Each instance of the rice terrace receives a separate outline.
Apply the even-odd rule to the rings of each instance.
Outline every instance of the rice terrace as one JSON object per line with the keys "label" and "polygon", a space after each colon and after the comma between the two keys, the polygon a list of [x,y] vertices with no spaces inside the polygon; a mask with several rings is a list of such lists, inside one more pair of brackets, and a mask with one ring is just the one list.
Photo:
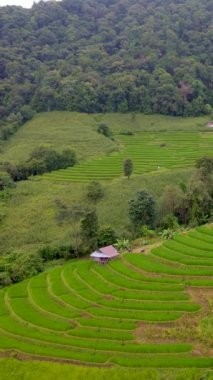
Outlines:
{"label": "rice terrace", "polygon": [[[202,340],[198,334],[199,328],[205,332],[205,318],[202,322],[202,315],[205,308],[210,313],[212,305],[208,303],[207,296],[213,285],[213,229],[209,227],[198,227],[195,231],[189,232],[187,236],[176,236],[173,241],[165,242],[161,247],[153,249],[149,255],[134,253],[123,254],[121,259],[114,260],[108,266],[102,266],[85,259],[70,262],[63,266],[57,267],[32,278],[0,291],[0,349],[6,351],[11,350],[36,356],[71,360],[75,362],[109,366],[114,364],[127,367],[173,367],[177,368],[198,367],[212,367],[212,336],[202,334]],[[183,335],[190,321],[194,321],[191,330],[191,336]]]}
{"label": "rice terrace", "polygon": [[[134,174],[138,175],[146,173],[171,169],[189,168],[193,166],[196,159],[204,155],[211,155],[213,142],[213,132],[207,128],[207,118],[176,118],[153,115],[127,114],[85,115],[76,113],[52,112],[51,114],[45,113],[39,115],[30,122],[17,134],[16,138],[8,142],[3,150],[1,158],[5,160],[22,161],[33,147],[40,143],[40,137],[44,146],[52,146],[60,144],[64,147],[69,146],[77,148],[79,163],[74,167],[60,170],[52,173],[44,174],[43,178],[58,181],[86,182],[92,180],[110,180],[122,176],[123,166],[123,160],[129,156],[134,162]],[[106,122],[112,130],[113,139],[105,138],[96,132],[99,122]]]}

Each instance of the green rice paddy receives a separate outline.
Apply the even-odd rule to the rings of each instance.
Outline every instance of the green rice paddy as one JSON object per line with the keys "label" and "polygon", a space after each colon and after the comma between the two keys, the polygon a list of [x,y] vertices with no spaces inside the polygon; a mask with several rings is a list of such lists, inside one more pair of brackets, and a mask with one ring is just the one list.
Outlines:
{"label": "green rice paddy", "polygon": [[[128,158],[132,159],[134,167],[133,175],[139,175],[151,172],[163,172],[168,169],[186,169],[194,166],[195,160],[204,155],[212,154],[213,134],[206,126],[209,117],[190,118],[170,117],[161,115],[125,114],[99,114],[93,115],[57,111],[38,114],[21,128],[1,147],[0,158],[0,164],[5,161],[16,163],[25,162],[33,150],[41,145],[58,150],[69,148],[74,149],[77,156],[78,164],[73,167],[46,174],[42,177],[56,181],[86,182],[92,180],[110,180],[123,176],[123,161]],[[96,131],[100,122],[108,125],[113,134],[113,139],[107,138]]]}
{"label": "green rice paddy", "polygon": [[9,352],[14,350],[22,354],[75,362],[84,364],[89,363],[95,365],[130,367],[177,368],[209,368],[213,366],[213,358],[203,350],[195,354],[196,342],[187,337],[180,339],[159,341],[154,339],[150,341],[145,339],[139,332],[142,325],[153,326],[158,329],[168,323],[172,326],[185,317],[194,318],[202,313],[202,305],[191,298],[188,286],[196,287],[213,286],[211,278],[213,271],[213,255],[212,228],[203,226],[185,236],[179,236],[174,240],[164,243],[161,247],[153,249],[150,254],[133,253],[123,254],[117,259],[104,266],[86,259],[72,261],[63,266],[58,266],[30,279],[7,288],[0,290],[0,350]]}
{"label": "green rice paddy", "polygon": [[138,175],[146,173],[168,169],[176,169],[192,167],[197,159],[202,156],[212,154],[213,138],[213,133],[207,132],[203,133],[199,132],[179,131],[174,131],[170,130],[165,132],[139,132],[132,136],[115,136],[122,148],[118,151],[105,156],[88,160],[72,168],[63,169],[52,173],[45,174],[44,178],[55,180],[85,182],[92,180],[109,180],[123,175],[123,163],[126,158],[131,158],[134,166],[134,175]]}

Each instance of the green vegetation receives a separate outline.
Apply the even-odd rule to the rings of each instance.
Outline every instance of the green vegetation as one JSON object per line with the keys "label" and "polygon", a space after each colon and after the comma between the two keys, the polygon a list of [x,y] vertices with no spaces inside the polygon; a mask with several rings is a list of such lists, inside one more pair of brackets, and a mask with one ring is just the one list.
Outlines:
{"label": "green vegetation", "polygon": [[125,161],[124,159],[123,166],[124,175],[129,179],[133,171],[133,163],[131,159],[126,159]]}
{"label": "green vegetation", "polygon": [[[78,361],[79,363],[108,364],[129,367],[176,368],[187,368],[194,367],[209,368],[213,366],[213,361],[208,352],[208,338],[205,342],[205,350],[200,340],[201,353],[197,356],[192,355],[199,340],[198,336],[192,340],[185,336],[174,341],[167,338],[159,341],[153,337],[151,341],[147,341],[140,328],[145,323],[158,329],[160,324],[163,328],[165,322],[169,322],[171,327],[180,320],[184,321],[184,317],[195,319],[199,317],[202,308],[197,302],[193,302],[187,288],[189,277],[193,276],[192,281],[203,281],[202,286],[209,285],[208,281],[213,265],[213,242],[206,243],[208,258],[204,258],[202,263],[195,262],[184,264],[183,259],[179,267],[173,267],[174,259],[192,257],[182,253],[177,253],[176,245],[178,240],[184,245],[196,251],[194,242],[202,242],[202,237],[211,236],[212,229],[208,227],[189,232],[190,236],[181,236],[170,242],[166,242],[160,248],[154,248],[148,256],[137,253],[125,253],[118,259],[105,266],[100,265],[87,259],[75,260],[64,265],[53,268],[37,276],[1,290],[0,295],[0,349],[4,351],[12,349],[26,354]],[[201,326],[204,338],[211,327],[211,319],[207,316],[201,320]],[[174,244],[176,250],[171,250]],[[161,252],[167,252],[166,257]],[[165,247],[169,243],[170,248]]]}
{"label": "green vegetation", "polygon": [[155,202],[153,198],[146,191],[142,190],[142,191],[138,192],[135,199],[130,200],[129,205],[129,216],[134,228],[138,228],[145,225],[150,227],[154,227],[155,219]]}
{"label": "green vegetation", "polygon": [[[167,132],[149,132],[137,133],[133,136],[116,136],[116,138],[124,147],[120,152],[116,152],[102,158],[94,159],[71,168],[60,170],[51,174],[46,174],[45,177],[53,180],[68,181],[74,181],[105,180],[113,179],[122,175],[123,169],[123,161],[130,156],[134,166],[134,175],[155,171],[163,171],[166,169],[174,169],[191,167],[197,158],[204,154],[212,154],[213,134],[208,132],[204,133],[171,131]],[[165,145],[161,147],[163,141]]]}
{"label": "green vegetation", "polygon": [[[131,112],[134,120],[135,112],[156,113],[175,115],[197,115],[211,114],[212,109],[211,66],[211,0],[187,0],[187,7],[183,0],[177,3],[169,0],[166,7],[163,1],[152,0],[132,1],[90,0],[85,1],[63,0],[59,2],[38,2],[30,9],[1,7],[0,31],[1,35],[0,50],[1,59],[0,75],[2,83],[0,116],[8,125],[2,125],[2,139],[7,140],[22,123],[32,118],[35,110],[39,112],[57,110],[75,111],[92,113],[97,112]],[[132,132],[129,128],[125,128],[124,133]]]}
{"label": "green vegetation", "polygon": [[8,162],[4,163],[4,167],[6,171],[11,177],[13,181],[17,181],[24,180],[28,179],[28,177],[63,168],[70,167],[74,166],[76,162],[75,152],[69,149],[67,149],[59,153],[52,149],[47,148],[43,147],[37,147],[31,154],[29,158],[26,162],[22,164],[14,165]]}
{"label": "green vegetation", "polygon": [[[213,185],[212,128],[211,0],[166,1],[158,0],[63,0],[56,1],[40,1],[28,9],[14,6],[0,8],[0,236],[0,377],[21,379],[66,378],[74,378],[122,379],[179,380],[208,380],[212,378],[213,284]],[[121,253],[119,259],[102,266],[84,257],[100,246],[114,244]],[[20,358],[51,360],[52,364],[20,363],[3,355]],[[72,371],[60,366],[61,362],[73,364]]]}
{"label": "green vegetation", "polygon": [[159,371],[156,369],[144,369],[112,368],[88,368],[84,366],[76,365],[71,366],[66,364],[62,365],[58,363],[46,363],[30,361],[19,361],[15,359],[0,359],[0,370],[3,378],[8,379],[15,375],[16,375],[16,380],[22,380],[24,375],[26,380],[50,380],[54,378],[58,378],[70,380],[80,380],[86,378],[89,380],[94,379],[106,380],[110,378],[112,380],[122,379],[125,380],[147,380],[148,378],[154,380],[164,380],[165,378],[168,380],[199,380],[203,377],[207,380],[213,380],[213,375],[210,370],[200,369],[179,369],[178,372],[172,369],[168,370],[162,369]]}

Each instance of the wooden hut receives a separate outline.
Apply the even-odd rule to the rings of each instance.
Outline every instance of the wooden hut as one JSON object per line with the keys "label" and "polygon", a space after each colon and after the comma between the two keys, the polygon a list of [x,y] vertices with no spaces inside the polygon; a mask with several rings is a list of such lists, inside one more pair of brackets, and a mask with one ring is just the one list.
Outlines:
{"label": "wooden hut", "polygon": [[113,245],[111,245],[109,246],[103,247],[98,249],[91,254],[90,256],[93,260],[103,264],[107,263],[108,261],[113,259],[119,255],[119,253]]}

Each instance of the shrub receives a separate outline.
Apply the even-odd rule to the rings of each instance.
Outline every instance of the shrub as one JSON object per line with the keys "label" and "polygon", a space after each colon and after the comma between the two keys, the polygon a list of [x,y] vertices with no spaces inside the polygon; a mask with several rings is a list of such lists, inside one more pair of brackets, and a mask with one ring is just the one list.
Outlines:
{"label": "shrub", "polygon": [[90,182],[87,188],[87,193],[86,195],[88,200],[94,203],[95,205],[102,197],[103,199],[104,194],[104,190],[102,186],[99,182],[95,181],[91,181],[93,182]]}
{"label": "shrub", "polygon": [[130,241],[127,239],[117,239],[116,243],[114,244],[117,249],[120,250],[125,250],[130,251],[131,249]]}
{"label": "shrub", "polygon": [[103,123],[100,123],[98,127],[97,132],[104,135],[106,137],[110,138],[112,137],[112,133],[110,129],[107,124]]}
{"label": "shrub", "polygon": [[133,226],[137,228],[141,226],[146,225],[150,227],[153,227],[156,217],[156,209],[155,202],[151,195],[150,195],[147,191],[143,190],[138,192],[136,198],[129,201],[129,217],[133,225]]}
{"label": "shrub", "polygon": [[11,285],[12,281],[10,276],[9,273],[5,272],[0,272],[0,287]]}
{"label": "shrub", "polygon": [[104,225],[106,226],[101,226],[98,231],[98,245],[101,246],[107,246],[112,244],[116,242],[116,234],[113,228],[109,225]]}
{"label": "shrub", "polygon": [[37,175],[42,174],[46,172],[51,172],[51,171],[65,168],[69,166],[74,166],[76,162],[76,156],[74,151],[67,149],[59,153],[52,149],[47,148],[43,147],[39,147],[34,150],[31,154],[29,159],[25,163],[21,164],[14,165],[8,162],[4,163],[4,168],[14,181],[26,180],[30,175]]}
{"label": "shrub", "polygon": [[140,227],[139,231],[142,237],[146,237],[151,238],[155,236],[156,234],[154,230],[148,228],[147,225],[143,225],[145,226]]}
{"label": "shrub", "polygon": [[72,246],[69,244],[61,244],[63,245],[55,246],[46,246],[40,249],[38,253],[45,262],[49,261],[56,260],[63,258],[65,259],[74,258],[75,256],[74,250]]}
{"label": "shrub", "polygon": [[11,278],[13,282],[18,282],[23,280],[29,277],[33,276],[37,274],[43,270],[43,260],[41,256],[38,254],[33,253],[29,254],[23,254],[17,255],[15,261],[12,263],[10,271],[11,271]]}
{"label": "shrub", "polygon": [[165,229],[164,229],[161,234],[161,236],[164,238],[162,239],[168,240],[172,240],[174,236],[176,233],[175,231],[169,228]]}
{"label": "shrub", "polygon": [[7,172],[1,171],[0,172],[0,191],[4,190],[8,188],[12,188],[16,186],[15,185],[10,176]]}
{"label": "shrub", "polygon": [[171,229],[177,229],[179,226],[178,221],[174,214],[170,213],[166,215],[165,215],[160,222],[160,227],[164,229],[170,228]]}

